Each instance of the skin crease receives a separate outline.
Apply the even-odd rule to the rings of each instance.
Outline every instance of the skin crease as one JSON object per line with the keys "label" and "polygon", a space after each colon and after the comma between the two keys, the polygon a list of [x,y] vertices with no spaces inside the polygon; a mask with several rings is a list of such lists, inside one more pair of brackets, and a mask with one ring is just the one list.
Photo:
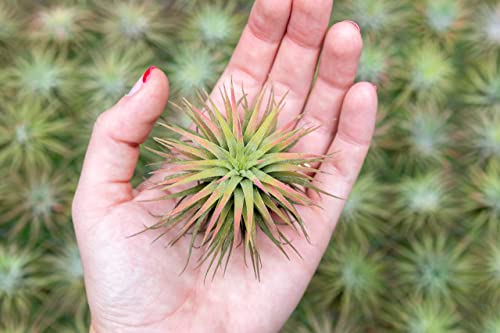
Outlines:
{"label": "skin crease", "polygon": [[[304,259],[292,255],[289,261],[264,237],[258,238],[263,264],[260,282],[256,280],[251,267],[244,266],[241,246],[235,249],[225,276],[203,279],[206,266],[196,267],[196,259],[202,250],[195,253],[186,271],[179,275],[186,262],[189,239],[183,239],[173,247],[165,247],[172,235],[168,234],[158,241],[152,242],[161,231],[149,231],[133,237],[129,236],[156,222],[154,215],[168,212],[175,202],[143,202],[164,194],[147,186],[162,176],[154,175],[152,180],[134,189],[130,184],[139,153],[139,145],[145,141],[168,99],[169,86],[167,78],[161,70],[153,69],[148,78],[133,95],[124,97],[112,108],[101,115],[94,127],[73,205],[73,219],[83,263],[85,280],[92,319],[91,331],[97,333],[124,332],[277,332],[290,315],[302,296],[326,248],[344,204],[344,200],[310,194],[323,209],[299,207],[299,211],[306,223],[311,243],[285,229]],[[362,46],[359,28],[350,21],[341,22],[327,29],[333,0],[257,0],[232,58],[217,85],[228,84],[232,78],[236,86],[242,86],[252,99],[265,84],[274,86],[278,99],[289,90],[284,112],[280,116],[280,125],[302,113],[298,126],[320,125],[320,129],[305,137],[294,150],[322,154],[336,151],[334,157],[321,165],[323,173],[316,175],[315,184],[342,198],[347,198],[368,150],[375,123],[377,104],[376,88],[369,83],[353,84]],[[313,80],[318,60],[320,64],[317,79]]]}

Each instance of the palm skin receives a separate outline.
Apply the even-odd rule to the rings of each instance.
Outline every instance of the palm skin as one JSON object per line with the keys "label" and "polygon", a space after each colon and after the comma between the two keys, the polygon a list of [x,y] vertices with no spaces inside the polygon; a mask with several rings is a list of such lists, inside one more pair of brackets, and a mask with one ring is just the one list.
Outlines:
{"label": "palm skin", "polygon": [[[183,239],[173,247],[165,247],[171,235],[154,242],[161,231],[150,231],[129,237],[157,221],[154,215],[167,212],[176,203],[163,201],[154,203],[144,201],[164,195],[145,184],[134,190],[130,183],[139,153],[139,145],[145,141],[168,99],[168,79],[156,68],[133,95],[123,97],[118,104],[101,115],[94,128],[73,206],[73,218],[85,274],[85,281],[92,318],[92,332],[276,332],[284,323],[299,301],[316,268],[327,245],[345,201],[325,196],[312,196],[323,209],[299,206],[299,211],[307,226],[312,243],[286,230],[303,259],[292,255],[289,261],[264,237],[259,237],[259,248],[263,263],[260,282],[255,279],[252,268],[244,264],[241,246],[235,249],[225,275],[217,274],[214,279],[203,279],[207,266],[198,267],[195,259],[202,251],[195,252],[187,269],[180,275],[186,262],[189,239]],[[266,85],[272,85],[279,97],[288,91],[287,105],[278,122],[285,123],[302,114],[297,126],[322,125],[319,129],[302,140],[294,149],[320,154],[336,152],[335,158],[324,162],[316,179],[317,185],[342,198],[347,198],[367,152],[373,131],[377,106],[376,88],[368,83],[353,84],[362,45],[359,29],[351,22],[341,22],[327,30],[333,0],[257,0],[241,39],[227,68],[218,83],[219,87],[233,79],[236,86],[243,86],[251,99]],[[318,59],[321,59],[317,79],[313,80]]]}

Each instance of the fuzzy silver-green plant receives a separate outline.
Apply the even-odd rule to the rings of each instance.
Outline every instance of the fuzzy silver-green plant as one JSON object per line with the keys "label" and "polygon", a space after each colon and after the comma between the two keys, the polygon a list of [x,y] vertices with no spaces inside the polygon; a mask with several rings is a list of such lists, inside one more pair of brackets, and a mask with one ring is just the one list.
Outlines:
{"label": "fuzzy silver-green plant", "polygon": [[32,19],[32,27],[30,31],[30,37],[38,43],[52,43],[56,46],[81,45],[85,38],[87,28],[90,23],[90,13],[81,6],[74,4],[65,4],[61,3],[52,6],[42,7],[37,10]]}
{"label": "fuzzy silver-green plant", "polygon": [[58,118],[53,107],[43,108],[40,102],[32,102],[27,101],[20,103],[6,104],[0,113],[0,165],[18,169],[22,168],[34,171],[41,167],[48,168],[51,163],[51,159],[54,155],[67,156],[69,151],[62,139],[67,137],[68,129],[71,127],[65,119]]}
{"label": "fuzzy silver-green plant", "polygon": [[20,29],[21,25],[15,11],[13,6],[3,2],[0,5],[0,59],[5,58],[4,52],[8,52],[13,47],[13,43],[15,43],[19,37],[18,33]]}
{"label": "fuzzy silver-green plant", "polygon": [[484,293],[486,297],[494,303],[500,304],[500,241],[498,237],[498,232],[490,234],[476,249],[474,258],[475,266],[475,272],[477,272],[476,285],[480,293]]}
{"label": "fuzzy silver-green plant", "polygon": [[368,316],[372,315],[380,310],[377,305],[382,299],[387,287],[385,277],[386,269],[383,259],[383,253],[373,252],[366,247],[348,241],[338,242],[334,239],[320,265],[310,287],[311,295],[316,305],[325,307],[337,301],[340,305],[340,321],[345,322],[358,312]]}
{"label": "fuzzy silver-green plant", "polygon": [[483,2],[478,6],[473,9],[475,13],[475,17],[469,21],[469,25],[470,33],[465,37],[469,40],[470,48],[477,53],[484,54],[496,54],[500,48],[500,4],[496,3],[488,4]]}
{"label": "fuzzy silver-green plant", "polygon": [[237,10],[235,1],[215,1],[213,2],[204,2],[192,9],[185,23],[180,30],[180,35],[183,41],[190,43],[200,43],[205,47],[219,51],[225,48],[231,50],[235,44],[239,37],[241,29],[243,25],[243,14]]}
{"label": "fuzzy silver-green plant", "polygon": [[472,161],[478,161],[482,162],[491,159],[500,159],[500,108],[495,109],[491,109],[472,111],[474,113],[470,130],[463,138],[466,143]]}
{"label": "fuzzy silver-green plant", "polygon": [[364,33],[380,35],[385,32],[397,27],[404,22],[407,17],[407,13],[405,6],[400,1],[382,0],[354,0],[341,2],[339,8],[334,8],[334,15],[337,11],[345,18],[353,19],[360,27]]}
{"label": "fuzzy silver-green plant", "polygon": [[436,234],[428,233],[423,235],[417,239],[410,241],[409,247],[402,247],[398,249],[397,267],[396,274],[398,287],[401,297],[415,296],[440,302],[451,305],[459,304],[463,306],[471,306],[469,295],[474,278],[473,273],[473,263],[468,253],[467,242],[456,242],[445,233],[440,232]]}
{"label": "fuzzy silver-green plant", "polygon": [[92,52],[91,57],[92,61],[82,68],[82,77],[81,90],[85,99],[82,103],[84,109],[88,109],[91,120],[95,120],[96,115],[115,104],[119,99],[125,95],[140,77],[147,67],[150,66],[154,59],[153,54],[149,49],[144,49],[138,46],[132,46],[125,48],[114,48],[102,53]]}
{"label": "fuzzy silver-green plant", "polygon": [[68,234],[58,238],[61,241],[55,244],[55,253],[47,256],[43,258],[44,267],[46,271],[47,282],[51,289],[51,297],[52,305],[55,309],[56,313],[62,312],[67,313],[83,322],[87,315],[87,307],[83,276],[83,268],[78,247],[73,235]]}
{"label": "fuzzy silver-green plant", "polygon": [[188,46],[182,46],[175,53],[173,61],[168,66],[168,73],[171,81],[172,93],[174,99],[187,98],[192,98],[196,96],[195,91],[208,90],[215,84],[217,76],[221,73],[223,67],[218,57],[205,48],[198,49]]}
{"label": "fuzzy silver-green plant", "polygon": [[498,222],[500,218],[500,161],[496,159],[492,159],[485,167],[475,166],[470,170],[468,180],[465,185],[465,199],[463,205],[465,211],[473,214],[473,222],[476,228],[486,224],[490,230],[498,230],[500,226]]}
{"label": "fuzzy silver-green plant", "polygon": [[26,173],[20,174],[16,172],[11,172],[5,182],[5,187],[0,193],[0,198],[5,205],[0,210],[2,214],[0,218],[0,223],[12,222],[8,232],[12,236],[18,235],[26,229],[29,229],[29,238],[35,240],[40,236],[40,232],[45,229],[51,231],[55,231],[56,226],[66,224],[69,217],[69,208],[74,186],[64,175],[61,171],[56,172],[52,172],[36,170],[31,170]]}
{"label": "fuzzy silver-green plant", "polygon": [[488,107],[500,107],[500,58],[490,57],[480,62],[476,68],[469,69],[467,73],[467,80],[465,81],[464,102],[473,106]]}
{"label": "fuzzy silver-green plant", "polygon": [[393,214],[391,218],[392,222],[398,225],[406,233],[421,230],[425,227],[435,231],[450,226],[455,221],[454,217],[461,211],[456,206],[457,201],[454,196],[454,188],[451,186],[449,177],[438,171],[423,173],[413,177],[404,177],[395,187],[395,197],[393,205]]}
{"label": "fuzzy silver-green plant", "polygon": [[388,325],[392,327],[390,332],[413,333],[467,333],[461,326],[462,319],[458,311],[452,307],[446,306],[437,300],[427,299],[412,298],[391,306],[391,310],[386,319]]}
{"label": "fuzzy silver-green plant", "polygon": [[42,293],[41,287],[44,287],[44,280],[39,273],[40,267],[38,262],[39,254],[26,248],[21,249],[14,244],[0,244],[0,318],[20,318],[28,316],[31,312],[33,302],[41,297]]}
{"label": "fuzzy silver-green plant", "polygon": [[134,45],[139,45],[143,47],[148,44],[152,44],[159,47],[168,48],[170,44],[170,32],[173,25],[175,16],[171,12],[167,11],[164,5],[159,2],[152,0],[141,1],[137,0],[122,1],[116,0],[102,2],[98,5],[98,9],[101,16],[100,20],[94,28],[98,32],[102,34],[109,45],[113,47],[120,46],[130,47]]}
{"label": "fuzzy silver-green plant", "polygon": [[8,93],[17,96],[18,100],[36,100],[53,102],[57,100],[69,100],[75,93],[75,85],[78,81],[75,76],[75,67],[74,63],[52,49],[48,48],[31,48],[27,52],[17,56],[12,66],[7,67],[0,75],[4,83],[3,89],[3,93]]}
{"label": "fuzzy silver-green plant", "polygon": [[420,15],[418,16],[414,23],[414,30],[421,34],[423,38],[431,38],[436,37],[448,43],[455,41],[460,32],[464,27],[468,13],[463,0],[426,0],[415,4]]}
{"label": "fuzzy silver-green plant", "polygon": [[438,106],[438,104],[432,103],[425,103],[409,106],[403,114],[403,118],[398,124],[402,131],[401,133],[397,133],[399,138],[399,144],[395,143],[392,147],[397,149],[397,163],[403,170],[425,170],[431,167],[438,167],[446,165],[452,153],[453,142],[451,134],[453,127],[450,123],[451,112]]}
{"label": "fuzzy silver-green plant", "polygon": [[358,68],[357,75],[357,80],[362,81],[368,81],[378,85],[383,85],[385,90],[386,88],[385,84],[389,82],[389,76],[391,73],[390,68],[395,65],[395,49],[388,43],[381,46],[378,40],[365,38],[363,49]]}
{"label": "fuzzy silver-green plant", "polygon": [[407,101],[412,95],[420,102],[424,103],[442,101],[446,98],[453,87],[453,81],[456,70],[451,58],[439,44],[434,42],[425,41],[412,48],[413,51],[408,55],[407,62],[408,67],[402,70],[400,76],[407,82],[403,92],[397,99],[397,103],[401,105]]}
{"label": "fuzzy silver-green plant", "polygon": [[249,256],[256,278],[260,279],[261,259],[257,237],[258,233],[266,237],[288,258],[285,248],[297,251],[289,241],[287,236],[279,227],[284,224],[299,235],[307,238],[307,233],[296,205],[307,206],[316,205],[306,191],[325,193],[314,185],[311,174],[317,173],[318,169],[309,165],[325,160],[328,156],[290,152],[291,148],[302,138],[315,129],[309,128],[293,128],[293,122],[280,129],[277,128],[278,116],[283,108],[286,96],[277,101],[273,93],[262,92],[253,105],[249,105],[246,97],[236,100],[235,88],[232,84],[230,91],[221,90],[222,105],[217,106],[213,100],[207,96],[202,97],[206,114],[186,100],[179,110],[191,118],[197,130],[189,129],[179,125],[159,124],[184,139],[168,137],[155,139],[159,144],[174,153],[157,152],[159,156],[166,159],[166,168],[158,170],[166,173],[165,178],[154,186],[164,191],[176,189],[180,186],[187,185],[187,189],[177,191],[157,200],[178,199],[179,203],[174,209],[162,215],[157,223],[148,229],[162,229],[165,235],[169,230],[178,230],[169,244],[173,245],[184,236],[190,236],[189,256],[194,248],[205,248],[199,261],[209,263],[205,276],[213,269],[213,278],[220,267],[228,264],[233,248],[242,242],[244,256]]}
{"label": "fuzzy silver-green plant", "polygon": [[387,230],[387,226],[384,220],[388,215],[385,206],[388,196],[381,185],[376,179],[375,175],[369,173],[359,177],[346,201],[339,223],[337,231],[346,237],[351,236],[357,242],[366,242],[372,239],[379,239]]}
{"label": "fuzzy silver-green plant", "polygon": [[500,333],[500,303],[496,303],[485,311],[481,311],[480,318],[474,324],[471,328],[470,332],[479,333]]}

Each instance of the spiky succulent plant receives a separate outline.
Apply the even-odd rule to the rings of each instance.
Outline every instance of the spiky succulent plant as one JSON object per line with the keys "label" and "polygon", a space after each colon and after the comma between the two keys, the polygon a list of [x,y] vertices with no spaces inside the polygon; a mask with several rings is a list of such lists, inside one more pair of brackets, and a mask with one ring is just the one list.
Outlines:
{"label": "spiky succulent plant", "polygon": [[32,22],[31,37],[38,42],[53,43],[58,46],[66,46],[72,44],[78,44],[84,39],[85,35],[86,27],[89,23],[90,13],[82,7],[77,5],[66,4],[62,4],[40,8],[34,15]]}
{"label": "spiky succulent plant", "polygon": [[[456,37],[458,32],[464,27],[465,19],[467,13],[464,2],[461,0],[427,0],[422,3],[415,3],[422,15],[418,17],[415,23],[415,29],[420,30],[426,38],[435,36],[447,42],[453,41]],[[425,22],[420,22],[420,18],[424,18]]]}
{"label": "spiky succulent plant", "polygon": [[479,226],[486,224],[492,230],[500,229],[498,222],[500,215],[500,161],[493,159],[484,167],[477,166],[472,168],[469,174],[469,179],[465,186],[465,191],[467,200],[464,201],[464,210],[474,214],[474,225]]}
{"label": "spiky succulent plant", "polygon": [[199,259],[203,262],[209,259],[207,274],[213,267],[214,275],[221,266],[225,256],[228,263],[233,248],[241,242],[244,246],[244,253],[249,254],[257,279],[261,268],[261,259],[257,242],[259,237],[266,237],[286,255],[286,245],[294,249],[279,225],[286,225],[307,236],[303,220],[294,205],[314,205],[306,190],[322,191],[312,184],[312,176],[305,173],[314,173],[318,170],[308,164],[324,160],[327,156],[289,152],[296,142],[314,129],[303,128],[293,129],[293,122],[277,130],[277,120],[285,100],[276,101],[272,92],[263,92],[251,107],[245,96],[237,102],[233,85],[229,93],[225,90],[220,94],[224,104],[217,106],[210,97],[205,105],[206,115],[186,100],[182,109],[192,120],[197,130],[166,124],[161,125],[182,137],[181,139],[169,138],[155,138],[160,145],[172,151],[173,155],[159,152],[160,156],[167,158],[166,177],[155,186],[165,191],[184,185],[189,187],[159,199],[178,198],[179,203],[173,210],[165,214],[153,228],[162,228],[165,233],[179,225],[180,230],[170,243],[175,244],[181,237],[190,234],[191,248],[200,246],[206,249],[205,254]]}
{"label": "spiky succulent plant", "polygon": [[73,235],[66,234],[59,238],[60,242],[55,247],[56,253],[44,257],[43,261],[46,272],[47,282],[51,289],[52,302],[51,306],[54,306],[56,313],[64,312],[82,321],[86,318],[87,312],[87,308],[83,277],[83,269],[81,260],[79,250]]}
{"label": "spiky succulent plant", "polygon": [[430,172],[412,177],[408,177],[401,180],[395,187],[396,198],[394,201],[394,214],[392,221],[400,226],[405,233],[420,230],[425,226],[431,227],[433,230],[442,229],[448,226],[456,220],[452,219],[461,211],[456,206],[453,188],[450,184],[450,179],[440,172]]}
{"label": "spiky succulent plant", "polygon": [[18,36],[18,32],[20,28],[20,23],[17,17],[13,6],[10,6],[6,3],[2,2],[0,5],[0,22],[3,22],[0,26],[0,60],[5,56],[4,52],[8,51],[12,47],[12,43],[16,40],[16,36]]}
{"label": "spiky succulent plant", "polygon": [[5,180],[6,186],[4,190],[0,192],[0,198],[5,204],[4,208],[0,209],[1,214],[0,222],[5,222],[14,221],[9,231],[10,235],[16,235],[28,227],[30,239],[37,239],[44,228],[53,231],[57,225],[67,221],[69,214],[69,205],[74,186],[75,185],[68,181],[60,171],[56,172],[51,172],[36,170],[30,170],[25,174],[20,175],[16,172],[10,173],[8,178]]}
{"label": "spiky succulent plant", "polygon": [[34,300],[41,295],[41,288],[44,284],[43,278],[39,275],[39,265],[37,262],[39,256],[34,252],[27,249],[20,249],[14,245],[0,244],[0,315],[2,319],[23,317],[31,313],[31,305]]}
{"label": "spiky succulent plant", "polygon": [[387,231],[387,227],[383,219],[387,216],[387,210],[383,208],[387,198],[381,185],[378,183],[374,174],[366,174],[359,177],[350,194],[345,204],[339,223],[337,232],[339,232],[346,236],[352,236],[357,242],[365,242],[374,238],[378,239]]}
{"label": "spiky succulent plant", "polygon": [[169,64],[168,69],[169,77],[172,83],[173,93],[173,99],[179,99],[183,97],[188,98],[196,97],[194,91],[198,91],[210,88],[215,82],[216,78],[223,68],[218,57],[207,49],[203,48],[195,50],[194,47],[184,45],[179,48],[174,57],[173,61]]}
{"label": "spiky succulent plant", "polygon": [[[360,27],[365,33],[374,34],[380,34],[400,24],[405,20],[407,13],[404,6],[401,2],[397,2],[388,0],[354,0],[352,1],[346,1],[341,3],[342,7],[338,7],[343,16],[351,19],[358,23]],[[337,10],[335,8],[334,14]]]}
{"label": "spiky succulent plant", "polygon": [[75,79],[75,67],[73,63],[52,49],[46,48],[32,48],[27,53],[19,55],[15,60],[14,64],[3,72],[4,91],[15,95],[20,99],[47,101],[53,102],[57,100],[67,99],[73,95],[74,91],[73,83],[77,82]]}
{"label": "spiky succulent plant", "polygon": [[482,311],[481,315],[478,321],[471,328],[470,332],[485,333],[500,333],[500,305],[497,303],[492,306],[486,311]]}
{"label": "spiky succulent plant", "polygon": [[140,1],[136,0],[124,1],[113,0],[100,3],[98,8],[102,18],[95,28],[96,31],[102,34],[107,42],[115,48],[117,45],[130,47],[138,44],[142,46],[149,44],[165,47],[169,46],[169,31],[173,24],[174,15],[169,15],[163,4],[153,0]]}
{"label": "spiky succulent plant", "polygon": [[341,312],[340,317],[345,317],[341,320],[344,321],[360,311],[365,315],[371,315],[379,310],[376,305],[380,300],[386,290],[385,279],[386,268],[382,260],[384,256],[378,252],[371,252],[369,248],[346,242],[337,242],[334,240],[329,247],[325,257],[321,263],[316,276],[311,283],[310,290],[316,304],[324,306],[332,304],[335,300],[339,300],[341,304]]}
{"label": "spiky succulent plant", "polygon": [[182,28],[180,33],[183,40],[189,43],[194,43],[201,42],[207,47],[216,49],[220,51],[224,48],[231,50],[239,36],[243,22],[243,16],[240,12],[236,10],[236,3],[233,1],[217,1],[212,3],[205,2],[195,8]]}
{"label": "spiky succulent plant", "polygon": [[410,68],[401,71],[402,75],[408,82],[404,92],[398,98],[398,103],[400,104],[407,101],[408,97],[414,96],[420,101],[425,102],[442,101],[447,95],[453,86],[453,78],[456,70],[450,57],[439,44],[427,41],[422,44],[420,42],[408,57],[407,61]]}
{"label": "spiky succulent plant", "polygon": [[451,134],[453,127],[450,123],[451,112],[440,107],[435,103],[424,103],[410,106],[405,111],[402,119],[398,124],[402,132],[397,134],[402,138],[398,145],[393,145],[398,151],[397,162],[398,166],[407,171],[416,170],[425,170],[432,166],[441,167],[448,164],[448,160],[452,153],[452,138]]}
{"label": "spiky succulent plant", "polygon": [[0,165],[7,165],[14,169],[24,168],[34,170],[41,167],[47,168],[50,164],[52,154],[63,155],[69,152],[66,146],[62,143],[61,139],[67,136],[68,122],[64,119],[58,119],[53,106],[46,109],[42,107],[41,103],[25,101],[27,102],[8,104],[0,113]]}
{"label": "spiky succulent plant", "polygon": [[398,304],[393,304],[391,313],[387,317],[387,324],[394,328],[389,332],[414,333],[465,333],[466,331],[461,327],[462,319],[458,311],[452,307],[444,305],[437,300],[427,299],[412,298]]}
{"label": "spiky succulent plant", "polygon": [[126,48],[114,48],[104,52],[96,52],[91,55],[92,62],[85,65],[82,70],[83,79],[81,88],[85,99],[82,103],[88,109],[91,114],[92,124],[96,115],[114,104],[123,96],[128,92],[142,73],[153,61],[153,54],[149,49],[145,49],[137,46],[131,46]]}
{"label": "spiky succulent plant", "polygon": [[476,17],[469,22],[471,31],[468,38],[473,50],[474,50],[478,53],[482,53],[493,54],[500,49],[500,4],[488,4],[484,2],[480,4],[479,8],[475,8]]}
{"label": "spiky succulent plant", "polygon": [[475,252],[475,268],[477,273],[476,284],[481,292],[484,292],[487,297],[495,303],[500,303],[500,241],[498,238],[498,232],[491,234],[488,239],[487,239],[479,245]]}
{"label": "spiky succulent plant", "polygon": [[[495,109],[477,110],[473,118],[474,122],[472,124],[471,129],[464,138],[467,143],[467,148],[469,148],[469,153],[472,161],[485,161],[489,159],[500,159],[500,108]],[[470,138],[468,143],[466,138]]]}
{"label": "spiky succulent plant", "polygon": [[397,277],[402,297],[411,296],[422,297],[452,305],[459,304],[465,306],[472,306],[468,296],[474,278],[472,272],[473,263],[467,252],[467,242],[455,242],[442,232],[435,235],[426,234],[418,239],[411,241],[409,247],[403,247],[399,249],[399,257],[397,263]]}
{"label": "spiky succulent plant", "polygon": [[471,105],[485,107],[495,107],[500,108],[500,58],[490,57],[483,61],[482,61],[478,67],[469,69],[465,85],[464,102]]}
{"label": "spiky succulent plant", "polygon": [[365,39],[363,49],[358,68],[357,75],[357,79],[361,81],[368,81],[377,84],[383,85],[389,80],[390,66],[393,64],[396,51],[389,45],[380,46],[378,42],[374,43],[373,39]]}

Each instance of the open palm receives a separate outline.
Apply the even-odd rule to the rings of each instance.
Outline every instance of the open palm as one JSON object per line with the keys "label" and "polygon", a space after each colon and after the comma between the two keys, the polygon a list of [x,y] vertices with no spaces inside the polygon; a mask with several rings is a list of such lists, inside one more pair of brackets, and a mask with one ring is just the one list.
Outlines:
{"label": "open palm", "polygon": [[[152,242],[162,231],[149,231],[133,237],[129,236],[156,222],[154,215],[167,212],[175,202],[146,203],[145,199],[155,198],[164,194],[145,185],[133,190],[130,182],[139,154],[139,145],[145,141],[168,99],[168,80],[160,70],[154,69],[133,95],[123,97],[118,104],[100,116],[94,128],[73,206],[73,216],[84,268],[87,292],[92,318],[92,329],[96,332],[277,332],[295,308],[319,263],[345,202],[328,196],[314,196],[322,208],[298,207],[311,239],[311,243],[297,236],[292,241],[304,259],[292,256],[288,261],[265,236],[258,239],[263,265],[260,282],[255,279],[252,268],[244,264],[241,246],[234,253],[225,275],[204,281],[205,267],[197,267],[195,261],[179,276],[186,262],[189,239],[183,239],[172,247],[165,247],[166,241]],[[336,151],[335,158],[327,160],[320,169],[326,172],[316,175],[316,185],[342,198],[347,197],[362,165],[373,133],[377,106],[376,88],[368,83],[353,84],[362,45],[359,28],[351,22],[341,22],[327,30],[333,0],[257,0],[240,41],[228,66],[218,83],[219,87],[233,80],[236,86],[243,86],[252,100],[265,85],[272,85],[278,98],[288,92],[285,109],[280,115],[279,123],[283,124],[302,114],[297,126],[321,126],[298,143],[294,150],[318,154]],[[315,81],[315,72],[319,59],[321,64]]]}

